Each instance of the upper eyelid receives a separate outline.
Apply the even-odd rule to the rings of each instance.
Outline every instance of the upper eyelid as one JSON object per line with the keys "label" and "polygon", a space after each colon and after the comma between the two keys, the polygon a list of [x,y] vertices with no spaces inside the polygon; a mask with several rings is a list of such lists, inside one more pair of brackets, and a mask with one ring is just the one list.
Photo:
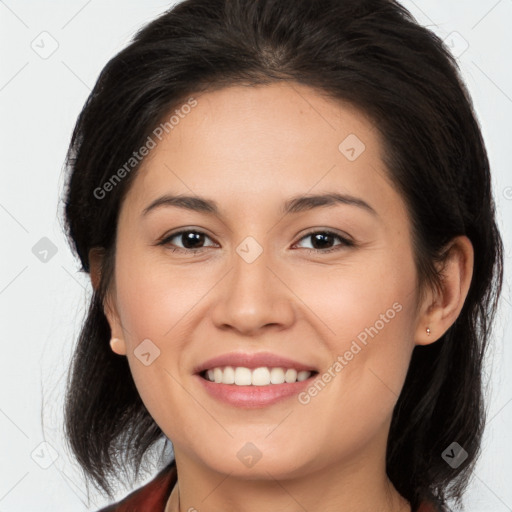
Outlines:
{"label": "upper eyelid", "polygon": [[160,241],[164,241],[175,237],[184,233],[192,232],[202,234],[209,238],[213,241],[215,239],[206,232],[201,229],[188,228],[186,229],[181,229],[177,231],[161,237]]}

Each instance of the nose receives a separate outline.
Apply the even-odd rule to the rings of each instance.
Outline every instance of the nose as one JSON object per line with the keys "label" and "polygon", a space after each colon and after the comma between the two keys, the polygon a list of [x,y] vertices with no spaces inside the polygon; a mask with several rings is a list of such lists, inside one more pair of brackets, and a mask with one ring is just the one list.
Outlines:
{"label": "nose", "polygon": [[272,264],[264,250],[257,259],[249,263],[235,252],[232,267],[219,285],[213,313],[213,320],[217,328],[224,330],[232,330],[241,334],[254,336],[266,329],[272,328],[278,330],[289,328],[295,320],[296,315],[295,310],[294,294],[278,271],[277,266]]}

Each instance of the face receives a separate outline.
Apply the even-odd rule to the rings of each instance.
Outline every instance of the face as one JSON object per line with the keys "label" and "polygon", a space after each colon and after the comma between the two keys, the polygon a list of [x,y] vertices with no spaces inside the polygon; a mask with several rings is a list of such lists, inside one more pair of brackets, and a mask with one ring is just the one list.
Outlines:
{"label": "face", "polygon": [[[404,202],[390,182],[382,160],[383,150],[376,127],[357,109],[322,96],[318,91],[298,84],[276,84],[257,87],[232,87],[195,96],[196,104],[162,137],[138,173],[123,203],[118,224],[114,283],[108,317],[114,335],[122,340],[118,352],[126,355],[139,393],[150,414],[172,442],[177,458],[192,460],[213,470],[249,478],[289,477],[336,464],[356,463],[368,457],[383,457],[392,411],[404,382],[418,327],[416,312],[417,276],[413,260],[410,223]],[[210,369],[227,366],[249,368],[235,371],[237,380],[263,384],[247,386],[206,381],[196,370],[205,366]],[[167,195],[200,198],[212,204],[193,209],[192,202],[154,202]],[[305,197],[337,194],[341,201],[304,201]],[[277,383],[301,369],[314,372],[300,374],[298,383]],[[234,360],[208,363],[211,358],[235,354]],[[230,370],[211,372],[229,382]]]}

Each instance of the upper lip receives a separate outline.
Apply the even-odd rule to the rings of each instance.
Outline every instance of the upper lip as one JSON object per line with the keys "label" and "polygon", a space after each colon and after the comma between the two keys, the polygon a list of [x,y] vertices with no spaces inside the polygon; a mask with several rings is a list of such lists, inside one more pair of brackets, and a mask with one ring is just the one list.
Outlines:
{"label": "upper lip", "polygon": [[251,353],[233,352],[214,357],[200,364],[194,369],[194,373],[200,373],[204,371],[218,367],[223,367],[227,366],[236,367],[245,367],[250,369],[254,369],[260,367],[278,367],[290,369],[291,368],[300,371],[304,370],[313,372],[317,371],[313,366],[275,354],[267,352]]}

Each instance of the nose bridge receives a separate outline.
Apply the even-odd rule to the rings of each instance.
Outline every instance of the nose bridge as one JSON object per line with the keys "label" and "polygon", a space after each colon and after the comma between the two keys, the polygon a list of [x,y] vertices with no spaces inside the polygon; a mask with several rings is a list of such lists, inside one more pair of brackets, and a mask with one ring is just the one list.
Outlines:
{"label": "nose bridge", "polygon": [[269,279],[274,278],[268,267],[271,266],[272,256],[267,248],[264,248],[254,237],[250,236],[244,239],[235,249],[232,260],[233,269],[231,278],[233,286],[243,292],[245,288],[249,296],[262,291],[266,288],[268,293]]}
{"label": "nose bridge", "polygon": [[293,307],[287,287],[281,283],[272,270],[274,259],[270,251],[266,249],[253,236],[248,236],[236,247],[231,260],[231,270],[227,276],[215,308],[215,322],[220,326],[230,326],[240,331],[246,332],[253,331],[270,324],[289,324],[293,319]]}
{"label": "nose bridge", "polygon": [[252,310],[256,311],[256,307],[262,312],[263,306],[271,303],[271,297],[275,291],[274,281],[275,277],[268,268],[271,264],[272,256],[267,249],[262,246],[254,237],[250,236],[245,239],[237,246],[233,255],[232,262],[233,267],[230,286],[231,290],[230,298],[235,299],[241,308],[245,308],[248,311]]}

